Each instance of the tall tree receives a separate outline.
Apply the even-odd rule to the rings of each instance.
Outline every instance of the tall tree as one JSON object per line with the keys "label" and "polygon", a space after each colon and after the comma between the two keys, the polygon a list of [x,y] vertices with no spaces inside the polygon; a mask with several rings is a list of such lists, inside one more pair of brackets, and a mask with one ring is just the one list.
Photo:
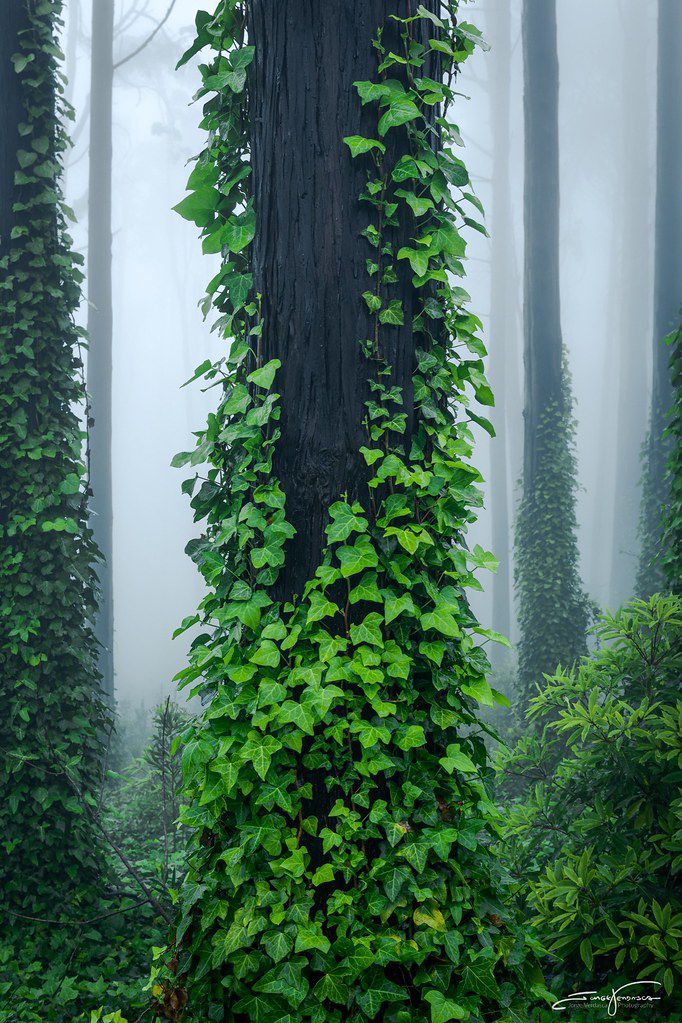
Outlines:
{"label": "tall tree", "polygon": [[0,726],[0,828],[3,838],[0,878],[4,907],[11,912],[60,911],[98,870],[97,846],[74,790],[90,792],[96,780],[104,720],[95,665],[95,643],[89,624],[93,614],[93,542],[87,526],[81,428],[75,410],[83,398],[78,330],[72,320],[80,299],[81,274],[66,234],[59,184],[62,155],[67,141],[60,119],[64,115],[56,45],[62,4],[8,0],[0,6],[0,387],[0,689],[3,711]]}
{"label": "tall tree", "polygon": [[96,633],[100,646],[100,668],[105,689],[112,700],[114,692],[113,491],[112,480],[112,385],[113,365],[112,238],[112,127],[114,0],[97,0],[92,11],[88,226],[88,263],[87,267],[88,303],[87,329],[89,341],[88,364],[88,390],[91,420],[91,504],[93,533],[102,556],[98,569],[99,583],[99,609],[96,621]]}
{"label": "tall tree", "polygon": [[491,29],[489,33],[494,55],[490,94],[493,141],[493,162],[491,302],[490,380],[497,399],[493,418],[496,434],[491,446],[491,482],[492,546],[500,562],[493,584],[492,620],[494,628],[506,636],[510,635],[512,622],[511,601],[511,531],[512,485],[519,467],[515,464],[509,438],[513,428],[517,326],[517,285],[510,176],[508,172],[511,150],[511,113],[509,84],[511,77],[511,12],[508,4],[502,4],[491,13]]}
{"label": "tall tree", "polygon": [[524,0],[523,19],[525,159],[524,227],[525,232],[524,333],[525,403],[523,494],[516,530],[516,576],[521,634],[519,649],[519,680],[526,694],[560,663],[567,666],[586,651],[586,630],[589,618],[589,604],[580,582],[576,530],[574,432],[570,383],[565,365],[561,328],[559,261],[559,132],[558,119],[559,73],[555,0]]}
{"label": "tall tree", "polygon": [[669,490],[666,478],[666,465],[671,445],[664,435],[667,415],[672,403],[672,389],[669,363],[670,351],[664,340],[678,325],[682,294],[682,176],[679,169],[682,164],[682,109],[678,101],[682,91],[682,69],[679,54],[682,43],[682,7],[674,0],[659,0],[658,13],[656,222],[655,227],[652,396],[646,447],[640,523],[642,546],[637,583],[638,593],[646,596],[664,587],[665,579],[660,559],[663,530],[662,510],[669,503]]}
{"label": "tall tree", "polygon": [[[646,360],[645,342],[650,327],[649,286],[646,239],[651,229],[647,199],[650,193],[650,169],[647,145],[630,130],[632,123],[647,124],[649,94],[646,81],[636,81],[627,62],[623,59],[617,93],[619,105],[628,111],[628,116],[620,119],[620,157],[617,161],[617,228],[613,246],[614,280],[612,308],[615,312],[613,323],[615,343],[609,356],[610,372],[615,370],[617,394],[615,432],[615,460],[612,525],[611,577],[609,591],[610,606],[617,607],[631,599],[634,592],[638,550],[637,531],[640,490],[639,482],[640,470],[639,456],[646,433],[647,393],[642,384],[642,367]],[[635,37],[640,47],[644,46],[644,35],[624,12],[625,53],[631,52]]]}
{"label": "tall tree", "polygon": [[[233,342],[224,359],[196,371],[224,388],[196,450],[175,460],[198,468],[186,485],[204,532],[189,548],[210,586],[197,618],[205,624],[181,679],[196,684],[208,708],[185,745],[186,795],[196,839],[182,899],[179,955],[195,1006],[214,1020],[399,1020],[474,1014],[501,1002],[495,974],[499,956],[476,942],[481,926],[482,892],[496,891],[497,922],[523,940],[501,894],[490,846],[458,837],[491,825],[480,770],[487,757],[477,724],[477,701],[492,703],[485,658],[466,594],[471,564],[491,564],[480,548],[467,552],[461,539],[479,501],[477,472],[469,463],[474,397],[490,405],[477,325],[447,273],[462,275],[464,218],[477,208],[464,166],[453,152],[455,133],[437,113],[455,97],[447,78],[473,48],[475,28],[437,19],[434,3],[403,21],[397,0],[251,1],[243,8],[222,2],[213,18],[199,15],[197,49],[213,47],[202,67],[209,146],[198,160],[179,210],[202,227],[205,249],[225,254],[210,290]],[[524,969],[504,969],[513,1012],[526,1012]],[[180,1005],[187,995],[168,973],[163,1003]]]}

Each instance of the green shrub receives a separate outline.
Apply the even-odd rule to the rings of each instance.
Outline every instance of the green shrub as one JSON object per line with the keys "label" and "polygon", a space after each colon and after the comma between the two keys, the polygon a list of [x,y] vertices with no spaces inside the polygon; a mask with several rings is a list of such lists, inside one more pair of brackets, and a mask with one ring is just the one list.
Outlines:
{"label": "green shrub", "polygon": [[576,988],[581,980],[593,988],[617,975],[660,981],[669,995],[681,965],[682,916],[676,876],[682,863],[682,835],[680,828],[682,761],[680,675],[682,664],[682,602],[675,596],[655,596],[648,601],[635,601],[614,615],[604,614],[594,629],[599,647],[572,672],[557,674],[530,704],[530,714],[544,729],[541,735],[526,738],[501,760],[506,779],[523,779],[529,786],[526,796],[512,805],[506,825],[515,861],[515,873],[534,912],[541,939],[561,961],[557,972]]}

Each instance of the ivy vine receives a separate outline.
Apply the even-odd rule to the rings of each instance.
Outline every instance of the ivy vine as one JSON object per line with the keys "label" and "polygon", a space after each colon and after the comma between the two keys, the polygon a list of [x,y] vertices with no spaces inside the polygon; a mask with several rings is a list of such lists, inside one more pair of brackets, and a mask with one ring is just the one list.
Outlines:
{"label": "ivy vine", "polygon": [[[328,510],[327,543],[319,566],[300,597],[284,603],[272,595],[292,530],[286,518],[286,497],[271,468],[278,432],[277,360],[262,362],[260,300],[253,292],[250,245],[256,227],[249,183],[249,68],[255,49],[245,41],[245,4],[223,0],[214,14],[197,15],[197,40],[185,56],[210,48],[210,60],[201,67],[207,147],[197,160],[178,211],[201,228],[204,251],[224,254],[205,306],[218,309],[217,329],[231,340],[229,355],[199,367],[194,376],[219,387],[219,401],[193,451],[176,456],[175,464],[193,469],[183,488],[204,531],[187,549],[207,582],[208,594],[179,631],[201,626],[179,681],[205,704],[202,715],[184,736],[185,823],[195,834],[174,948],[157,963],[154,988],[168,1018],[179,1018],[187,1001],[196,1018],[271,1023],[433,1020],[525,1019],[529,1000],[542,991],[542,979],[510,898],[502,865],[489,844],[498,832],[498,815],[488,791],[487,725],[478,718],[479,705],[507,702],[487,681],[485,643],[502,638],[478,624],[466,598],[477,568],[495,568],[495,559],[479,547],[469,552],[463,538],[481,503],[479,472],[471,465],[472,421],[485,423],[473,403],[491,404],[478,319],[465,308],[469,296],[451,280],[464,275],[462,226],[478,227],[480,206],[454,148],[461,140],[445,114],[455,96],[450,78],[481,40],[475,27],[458,21],[456,2],[442,20],[421,6],[412,17],[396,18],[402,49],[393,53],[376,37],[377,79],[356,83],[358,102],[376,110],[376,137],[346,137],[347,158],[364,160],[368,180],[360,200],[367,205],[367,281],[358,297],[374,313],[374,336],[360,341],[371,387],[362,451],[369,477],[367,500],[349,502],[342,492]],[[408,260],[421,299],[415,320],[414,432],[406,445],[403,394],[391,382],[383,341],[404,316],[396,266]],[[394,251],[385,229],[408,217],[414,244]],[[393,131],[407,132],[411,153],[391,162],[385,139]],[[311,776],[323,780],[332,810],[320,821]],[[430,53],[438,52],[444,74],[426,79],[421,69]],[[426,20],[434,29],[426,42],[413,39],[413,22]]]}
{"label": "ivy vine", "polygon": [[560,665],[568,669],[587,652],[587,632],[596,609],[583,589],[580,578],[576,510],[576,491],[575,426],[572,414],[570,377],[564,360],[564,400],[549,405],[539,419],[537,433],[538,466],[534,484],[524,495],[519,509],[515,535],[515,583],[518,602],[520,634],[518,674],[520,703],[524,708],[543,683],[543,675],[554,673]]}
{"label": "ivy vine", "polygon": [[[76,410],[84,395],[81,354],[82,334],[74,323],[82,276],[66,230],[67,211],[59,187],[62,155],[68,143],[62,120],[70,113],[63,98],[57,39],[62,4],[56,0],[26,2],[26,28],[20,32],[18,52],[12,58],[22,97],[11,235],[0,239],[0,601],[0,686],[2,697],[0,744],[1,833],[0,882],[5,906],[12,914],[59,906],[88,897],[88,883],[100,866],[91,827],[76,791],[89,793],[99,769],[105,713],[98,692],[94,640],[90,625],[94,604],[92,567],[96,554],[86,520],[86,476],[82,455],[84,437]],[[15,926],[23,917],[10,917]]]}

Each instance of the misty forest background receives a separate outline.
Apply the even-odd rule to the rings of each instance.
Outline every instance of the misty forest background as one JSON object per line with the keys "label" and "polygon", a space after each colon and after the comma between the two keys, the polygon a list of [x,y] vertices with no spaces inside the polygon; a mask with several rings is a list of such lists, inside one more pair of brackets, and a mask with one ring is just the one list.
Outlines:
{"label": "misty forest background", "polygon": [[[484,638],[489,664],[467,663],[459,722],[431,714],[431,722],[460,730],[439,764],[460,783],[423,824],[446,829],[436,853],[448,865],[457,847],[472,895],[470,930],[439,887],[406,817],[386,823],[384,895],[360,900],[385,919],[410,897],[410,941],[423,952],[395,963],[387,937],[349,979],[350,950],[331,945],[325,925],[282,916],[254,952],[244,937],[215,931],[242,911],[219,901],[211,881],[247,856],[279,857],[282,841],[249,833],[240,852],[217,868],[216,855],[233,837],[222,816],[207,824],[217,794],[201,776],[201,728],[211,724],[213,689],[188,691],[201,672],[194,610],[217,584],[202,560],[205,527],[179,471],[219,403],[209,365],[227,354],[206,287],[226,266],[186,180],[215,122],[201,110],[212,88],[205,51],[176,64],[210,22],[194,0],[66,0],[59,26],[66,102],[73,107],[61,180],[74,251],[83,256],[83,295],[74,317],[90,339],[83,367],[88,397],[69,395],[87,432],[91,525],[100,561],[97,660],[111,712],[98,704],[91,774],[54,756],[36,797],[44,814],[31,868],[18,832],[30,833],[27,795],[12,795],[12,722],[2,734],[8,827],[3,836],[11,934],[0,936],[0,1023],[139,1023],[142,1019],[270,1023],[427,1020],[513,1023],[554,1018],[548,1005],[582,986],[609,991],[615,977],[654,984],[663,1002],[621,1018],[677,1020],[682,922],[675,880],[682,861],[679,826],[681,618],[679,564],[680,303],[682,299],[682,5],[676,0],[477,0],[460,4],[459,16],[481,31],[460,37],[448,142],[466,163],[487,231],[468,222],[464,282],[487,351],[486,378],[471,378],[484,420],[473,424],[473,463],[481,472],[482,505],[462,529],[481,586],[465,570],[473,631]],[[254,770],[270,787],[253,813],[294,816],[285,774],[275,788],[267,770],[282,744],[252,746]],[[51,784],[62,788],[60,813],[79,818],[58,835],[99,850],[44,870],[41,862],[61,840],[50,824]],[[309,825],[312,887],[331,884],[315,825]],[[317,798],[315,764],[306,763],[313,792],[296,818],[299,842]],[[438,621],[448,649],[461,634],[449,604]],[[443,945],[429,970],[420,929]],[[339,539],[364,527],[349,503]],[[406,768],[416,815],[421,780]],[[420,739],[401,733],[406,765]],[[606,1009],[587,1007],[577,1019],[602,1019]],[[390,860],[403,839],[413,858]],[[374,833],[360,847],[379,857]],[[269,623],[264,645],[283,639]],[[299,913],[319,911],[316,893]]]}
{"label": "misty forest background", "polygon": [[[188,160],[202,148],[196,108],[187,102],[198,86],[192,64],[174,72],[178,56],[194,37],[194,3],[178,0],[162,28],[141,54],[115,70],[112,93],[112,270],[113,341],[111,466],[113,521],[114,664],[117,699],[131,707],[156,705],[174,688],[171,680],[184,663],[183,641],[170,638],[178,623],[198,601],[202,583],[179,541],[193,531],[191,512],[169,463],[212,407],[213,395],[194,387],[179,389],[203,359],[217,357],[221,343],[206,329],[198,304],[220,258],[202,255],[192,225],[168,212],[184,194]],[[586,590],[600,607],[616,608],[633,595],[638,558],[640,451],[646,435],[650,401],[654,300],[657,6],[646,2],[633,19],[627,0],[559,2],[557,6],[557,39],[561,76],[559,106],[561,319],[575,399],[579,567]],[[477,436],[477,464],[484,477],[485,504],[470,536],[502,561],[499,576],[482,580],[486,593],[473,596],[479,617],[516,641],[519,637],[513,598],[513,524],[520,497],[523,443],[523,62],[520,3],[490,3],[471,4],[466,13],[490,43],[490,52],[476,51],[464,68],[456,120],[466,142],[471,175],[486,212],[490,239],[473,233],[468,244],[467,287],[488,341],[496,410],[492,416],[500,440],[492,444],[484,430]],[[65,9],[64,44],[69,97],[75,107],[74,149],[66,160],[65,197],[78,218],[72,229],[77,250],[87,254],[91,32],[91,5],[72,0]],[[162,1],[116,8],[114,62],[130,55],[168,11]],[[105,201],[101,164],[95,206]]]}

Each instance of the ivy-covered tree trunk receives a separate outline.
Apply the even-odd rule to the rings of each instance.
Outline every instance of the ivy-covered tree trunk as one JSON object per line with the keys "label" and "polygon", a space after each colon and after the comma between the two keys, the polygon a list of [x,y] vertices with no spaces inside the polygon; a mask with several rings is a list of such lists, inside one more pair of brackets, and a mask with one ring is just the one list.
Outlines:
{"label": "ivy-covered tree trunk", "polygon": [[112,701],[114,694],[113,496],[112,485],[112,389],[113,365],[112,242],[112,121],[114,0],[98,0],[93,4],[92,17],[88,216],[88,253],[87,280],[89,301],[87,324],[89,343],[87,380],[92,424],[90,436],[90,470],[92,530],[102,557],[97,569],[99,581],[96,635],[100,645],[99,666],[105,690]]}
{"label": "ivy-covered tree trunk", "polygon": [[666,478],[666,467],[670,452],[670,442],[663,436],[673,397],[670,368],[670,349],[664,339],[679,325],[682,302],[682,164],[682,109],[678,101],[682,90],[682,63],[679,58],[682,44],[682,7],[673,0],[659,0],[658,11],[657,138],[656,209],[654,268],[653,361],[651,405],[648,436],[644,452],[644,466],[640,518],[641,552],[637,583],[638,595],[647,596],[665,587],[665,575],[662,564],[663,513],[670,500],[669,487]]}
{"label": "ivy-covered tree trunk", "polygon": [[[256,47],[250,82],[251,146],[256,227],[253,256],[255,290],[262,296],[263,357],[282,361],[277,387],[282,399],[281,434],[272,466],[287,496],[287,520],[296,528],[277,585],[286,599],[301,591],[320,563],[330,503],[345,491],[351,500],[366,494],[367,466],[358,451],[365,441],[365,403],[370,396],[366,359],[357,341],[374,336],[375,318],[367,304],[347,300],[359,288],[370,290],[366,247],[358,241],[367,224],[367,210],[358,200],[367,176],[365,166],[348,160],[344,137],[370,130],[373,110],[366,108],[360,115],[354,82],[367,80],[376,70],[376,53],[371,43],[378,26],[385,25],[389,44],[399,45],[399,31],[389,20],[399,7],[394,0],[371,0],[362,4],[339,0],[274,3],[256,0],[249,5],[248,37]],[[412,427],[412,379],[415,345],[411,325],[417,302],[410,265],[405,262],[398,270],[404,322],[391,332],[388,356],[393,382],[404,390],[408,438]],[[394,160],[410,151],[406,130],[388,141]],[[396,249],[409,242],[409,229],[390,229]]]}
{"label": "ivy-covered tree trunk", "polygon": [[589,606],[580,581],[576,529],[572,404],[561,335],[559,261],[559,135],[558,112],[559,80],[555,0],[524,0],[523,19],[525,159],[524,225],[525,229],[524,337],[525,403],[523,495],[516,528],[516,579],[521,637],[519,647],[519,678],[521,689],[527,697],[558,664],[568,665],[585,652]]}
{"label": "ivy-covered tree trunk", "polygon": [[84,894],[99,865],[97,849],[80,796],[93,790],[98,768],[103,719],[90,622],[93,612],[92,567],[95,551],[86,523],[84,472],[81,456],[83,437],[75,411],[83,396],[78,331],[73,322],[82,277],[66,233],[59,189],[60,157],[65,147],[56,44],[62,4],[35,4],[22,0],[8,0],[0,6],[0,81],[2,104],[0,135],[0,571],[0,792],[0,829],[3,845],[0,874],[4,910],[31,914],[38,909],[54,918],[70,908],[78,889]]}
{"label": "ivy-covered tree trunk", "polygon": [[[467,552],[462,538],[481,501],[471,457],[471,420],[493,399],[484,375],[479,321],[465,307],[468,295],[449,281],[463,275],[464,229],[479,208],[444,111],[455,98],[450,77],[480,37],[473,26],[440,20],[433,9],[382,0],[252,1],[198,16],[198,40],[189,53],[211,47],[202,69],[208,146],[197,161],[179,211],[201,227],[204,249],[224,255],[209,291],[231,346],[221,361],[201,364],[196,375],[223,385],[218,404],[194,450],[177,456],[176,464],[196,467],[185,485],[204,533],[187,547],[209,584],[206,599],[184,626],[202,625],[180,680],[200,695],[207,709],[184,738],[185,821],[196,833],[177,938],[161,987],[164,1006],[183,1004],[215,1021],[396,1023],[501,1011],[502,985],[519,1012],[525,1012],[531,971],[490,845],[493,809],[483,783],[486,757],[477,705],[502,700],[485,681],[489,664],[475,637],[492,638],[471,614],[467,596],[473,567],[493,567],[495,558],[478,548]],[[519,964],[505,963],[502,948],[510,933],[519,935]]]}

